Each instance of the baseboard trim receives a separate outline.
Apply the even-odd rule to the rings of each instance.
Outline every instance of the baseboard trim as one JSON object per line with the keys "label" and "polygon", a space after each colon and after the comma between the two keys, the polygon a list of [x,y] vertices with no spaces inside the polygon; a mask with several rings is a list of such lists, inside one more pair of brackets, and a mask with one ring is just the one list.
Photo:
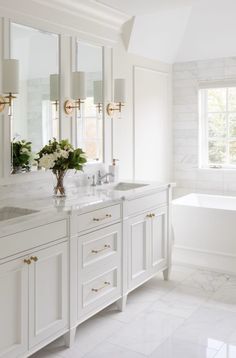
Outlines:
{"label": "baseboard trim", "polygon": [[175,245],[173,248],[173,264],[182,264],[194,267],[203,268],[219,272],[222,272],[230,274],[236,274],[236,256],[224,253],[213,252],[192,248]]}

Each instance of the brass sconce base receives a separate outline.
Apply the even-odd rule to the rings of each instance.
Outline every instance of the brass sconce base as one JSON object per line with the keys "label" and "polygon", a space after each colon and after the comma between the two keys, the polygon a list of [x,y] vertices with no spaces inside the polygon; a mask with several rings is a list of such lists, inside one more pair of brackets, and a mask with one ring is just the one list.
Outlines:
{"label": "brass sconce base", "polygon": [[5,106],[5,100],[1,95],[0,98],[0,112],[2,112],[4,110]]}
{"label": "brass sconce base", "polygon": [[67,115],[71,115],[73,111],[74,105],[72,101],[70,100],[66,100],[64,104],[64,110]]}
{"label": "brass sconce base", "polygon": [[112,117],[114,110],[114,104],[113,103],[109,103],[106,108],[107,115],[111,117]]}
{"label": "brass sconce base", "polygon": [[125,105],[120,102],[115,104],[113,103],[109,103],[106,108],[106,113],[107,111],[108,116],[112,117],[115,111],[117,111],[121,112],[122,108]]}

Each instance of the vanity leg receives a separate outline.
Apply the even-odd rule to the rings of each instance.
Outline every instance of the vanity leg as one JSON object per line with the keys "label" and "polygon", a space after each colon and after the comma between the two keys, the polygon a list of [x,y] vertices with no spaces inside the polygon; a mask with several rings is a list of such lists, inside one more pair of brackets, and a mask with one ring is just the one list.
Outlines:
{"label": "vanity leg", "polygon": [[127,299],[127,295],[125,295],[119,299],[116,303],[118,310],[122,312],[125,311]]}
{"label": "vanity leg", "polygon": [[170,276],[170,269],[168,268],[163,271],[163,276],[165,281],[168,281]]}
{"label": "vanity leg", "polygon": [[65,335],[65,343],[66,347],[71,348],[74,343],[76,331],[76,327],[72,329],[67,333]]}

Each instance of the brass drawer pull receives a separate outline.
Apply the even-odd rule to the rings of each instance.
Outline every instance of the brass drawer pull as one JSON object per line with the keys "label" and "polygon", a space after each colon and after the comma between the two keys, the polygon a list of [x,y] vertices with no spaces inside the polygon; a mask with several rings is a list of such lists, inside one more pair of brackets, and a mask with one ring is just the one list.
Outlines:
{"label": "brass drawer pull", "polygon": [[95,250],[91,250],[91,253],[95,254],[99,254],[98,253],[110,248],[111,248],[111,246],[107,244],[105,244],[103,248]]}
{"label": "brass drawer pull", "polygon": [[38,257],[36,256],[31,256],[30,259],[35,262],[39,261],[38,260]]}
{"label": "brass drawer pull", "polygon": [[22,261],[28,265],[32,264],[31,263],[31,260],[29,259],[24,259],[24,261]]}
{"label": "brass drawer pull", "polygon": [[105,217],[101,218],[92,218],[94,219],[92,220],[97,222],[105,220],[112,217],[112,215],[110,214],[106,214]]}
{"label": "brass drawer pull", "polygon": [[110,285],[111,283],[107,281],[105,281],[103,286],[99,288],[92,288],[91,291],[96,292],[96,293]]}
{"label": "brass drawer pull", "polygon": [[152,215],[151,213],[152,217],[155,217],[156,216],[154,212]]}

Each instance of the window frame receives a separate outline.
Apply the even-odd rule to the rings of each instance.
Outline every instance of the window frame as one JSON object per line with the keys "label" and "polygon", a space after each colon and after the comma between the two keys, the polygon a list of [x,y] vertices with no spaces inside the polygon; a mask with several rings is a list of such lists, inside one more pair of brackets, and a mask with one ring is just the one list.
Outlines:
{"label": "window frame", "polygon": [[[229,144],[230,140],[236,139],[236,137],[229,137],[229,122],[228,118],[230,113],[236,113],[236,111],[232,112],[228,111],[228,92],[229,88],[236,88],[236,83],[228,84],[223,83],[221,84],[217,83],[212,85],[204,85],[203,87],[199,87],[198,93],[199,101],[198,106],[199,104],[199,141],[198,139],[199,145],[199,169],[231,169],[236,170],[236,164],[229,164]],[[217,113],[225,113],[226,117],[227,125],[227,135],[225,138],[221,138],[227,142],[226,153],[227,163],[223,164],[219,164],[217,163],[213,164],[209,163],[209,149],[208,145],[210,139],[208,135],[208,119],[207,96],[207,91],[211,89],[226,89],[226,112],[214,112]],[[212,140],[216,139],[213,136]]]}

